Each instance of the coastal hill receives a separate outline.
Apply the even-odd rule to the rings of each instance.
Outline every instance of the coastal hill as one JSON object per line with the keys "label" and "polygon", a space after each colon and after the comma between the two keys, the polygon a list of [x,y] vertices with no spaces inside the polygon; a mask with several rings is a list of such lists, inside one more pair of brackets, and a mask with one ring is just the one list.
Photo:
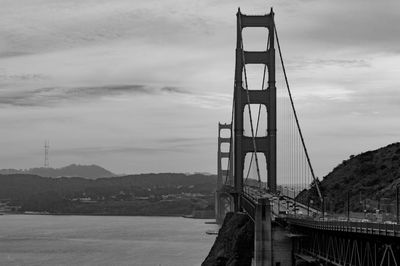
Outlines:
{"label": "coastal hill", "polygon": [[117,175],[97,165],[82,165],[72,164],[67,166],[59,168],[46,168],[42,167],[38,168],[23,169],[17,170],[19,169],[1,169],[0,174],[6,175],[11,174],[25,174],[36,175],[44,177],[54,177],[52,178],[61,177],[83,177],[93,179],[101,177],[113,177]]}
{"label": "coastal hill", "polygon": [[216,179],[215,175],[194,174],[190,175],[174,173],[161,173],[159,174],[145,174],[106,178],[88,179],[77,177],[69,177],[53,178],[24,174],[0,175],[0,207],[5,205],[4,209],[11,210],[15,212],[43,212],[55,214],[90,214],[113,215],[159,215],[174,216],[187,215],[204,216],[206,212],[208,216],[214,214],[214,194]]}
{"label": "coastal hill", "polygon": [[[328,174],[320,183],[321,190],[326,198],[326,202],[327,208],[337,212],[343,212],[346,207],[347,195],[350,194],[350,206],[352,211],[361,211],[364,207],[369,211],[374,211],[380,204],[380,209],[384,209],[389,212],[393,210],[396,197],[396,186],[400,184],[400,143],[397,142],[373,151],[368,151],[355,156],[351,155],[349,159],[343,161]],[[307,192],[302,192],[299,197],[306,198],[303,194]]]}

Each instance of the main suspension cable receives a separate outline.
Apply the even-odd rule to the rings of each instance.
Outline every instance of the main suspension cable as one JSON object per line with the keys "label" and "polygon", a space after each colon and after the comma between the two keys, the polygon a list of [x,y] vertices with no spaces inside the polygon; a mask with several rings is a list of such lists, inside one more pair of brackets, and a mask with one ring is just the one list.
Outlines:
{"label": "main suspension cable", "polygon": [[283,60],[283,58],[281,50],[277,31],[275,24],[276,23],[273,23],[274,27],[274,29],[277,41],[280,58],[281,63],[283,72],[284,74],[286,85],[290,100],[293,112],[297,127],[298,131],[307,160],[313,179],[316,186],[319,198],[322,203],[322,197],[320,189],[316,180],[315,176],[308,153],[302,133],[295,108],[290,89],[286,72]]}

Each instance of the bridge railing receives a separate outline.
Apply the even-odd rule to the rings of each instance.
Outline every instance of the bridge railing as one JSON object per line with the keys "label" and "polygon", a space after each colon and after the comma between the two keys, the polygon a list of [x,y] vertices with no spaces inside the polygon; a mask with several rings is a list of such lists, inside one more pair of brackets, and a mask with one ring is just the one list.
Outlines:
{"label": "bridge railing", "polygon": [[250,198],[251,199],[256,203],[258,198],[262,198],[264,195],[264,193],[260,190],[251,186],[244,186],[243,189],[243,194]]}
{"label": "bridge railing", "polygon": [[359,233],[377,235],[389,236],[400,237],[400,225],[396,224],[389,224],[366,222],[340,221],[321,221],[287,216],[286,221],[290,224],[316,229],[325,230],[346,232]]}

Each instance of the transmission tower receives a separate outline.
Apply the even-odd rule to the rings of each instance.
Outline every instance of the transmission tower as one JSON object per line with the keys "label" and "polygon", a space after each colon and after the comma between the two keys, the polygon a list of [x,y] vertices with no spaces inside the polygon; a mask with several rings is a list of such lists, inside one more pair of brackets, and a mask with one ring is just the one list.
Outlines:
{"label": "transmission tower", "polygon": [[44,158],[44,166],[45,168],[49,168],[49,147],[50,149],[49,141],[47,140],[45,140],[45,144],[44,147],[45,151],[44,153],[45,157]]}

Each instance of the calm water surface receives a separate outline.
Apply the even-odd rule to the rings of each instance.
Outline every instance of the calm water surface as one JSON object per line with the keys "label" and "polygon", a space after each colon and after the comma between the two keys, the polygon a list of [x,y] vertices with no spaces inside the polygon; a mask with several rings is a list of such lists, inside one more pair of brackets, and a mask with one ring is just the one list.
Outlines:
{"label": "calm water surface", "polygon": [[216,236],[205,235],[206,230],[217,230],[217,226],[212,224],[205,224],[205,220],[188,219],[177,217],[131,217],[109,216],[58,216],[36,215],[0,215],[0,265],[41,265],[45,266],[62,265],[134,265],[141,266],[154,265],[159,266],[200,265],[208,253]]}

